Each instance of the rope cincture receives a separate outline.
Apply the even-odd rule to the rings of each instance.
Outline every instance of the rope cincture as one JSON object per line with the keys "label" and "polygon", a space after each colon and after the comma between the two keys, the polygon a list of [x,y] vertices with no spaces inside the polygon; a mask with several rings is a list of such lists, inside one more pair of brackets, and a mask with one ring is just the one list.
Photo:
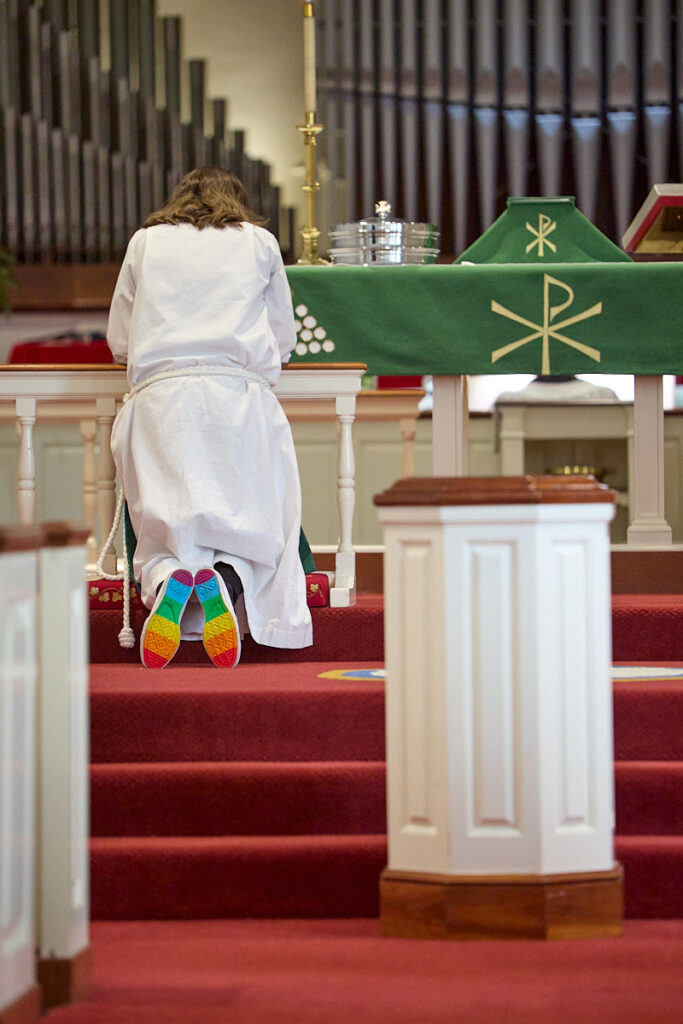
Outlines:
{"label": "rope cincture", "polygon": [[110,574],[104,571],[103,566],[104,559],[112,547],[114,537],[121,521],[123,506],[125,500],[122,487],[118,495],[113,523],[108,537],[98,557],[96,565],[96,571],[102,578],[112,581],[118,581],[123,580],[123,626],[118,635],[119,645],[124,648],[133,648],[136,642],[135,634],[130,624],[130,574],[125,529],[122,533],[122,551],[123,569],[121,573]]}
{"label": "rope cincture", "polygon": [[[118,640],[121,647],[129,649],[135,647],[136,637],[130,623],[130,573],[125,528],[122,532],[122,554],[123,568],[122,572],[113,574],[106,573],[103,568],[103,560],[113,547],[113,541],[121,520],[125,499],[122,487],[118,494],[113,523],[108,537],[100,552],[96,565],[96,571],[102,578],[112,581],[123,581],[123,626],[118,635]],[[135,384],[122,398],[123,405],[135,395],[147,387],[161,381],[186,376],[236,376],[272,389],[272,385],[260,374],[240,367],[207,365],[181,367],[151,375]]]}
{"label": "rope cincture", "polygon": [[273,386],[259,373],[241,367],[225,365],[209,365],[200,365],[184,366],[154,374],[137,382],[122,399],[123,405],[135,395],[149,386],[164,380],[190,376],[227,376],[240,377],[252,382],[257,383],[271,390]]}

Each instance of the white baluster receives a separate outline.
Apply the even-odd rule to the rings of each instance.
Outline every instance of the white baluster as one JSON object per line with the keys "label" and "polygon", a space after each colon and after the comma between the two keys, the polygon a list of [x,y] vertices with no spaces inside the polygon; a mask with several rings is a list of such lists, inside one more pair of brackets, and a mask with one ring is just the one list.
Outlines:
{"label": "white baluster", "polygon": [[330,604],[337,607],[355,604],[355,554],[352,543],[352,525],[355,500],[355,464],[352,437],[352,425],[355,420],[356,395],[336,397],[336,411],[339,428],[338,480],[338,503],[340,526],[340,539],[335,562],[335,585],[330,592]]}
{"label": "white baluster", "polygon": [[91,531],[86,546],[86,563],[91,566],[96,562],[98,553],[96,534],[97,506],[97,483],[95,457],[95,442],[97,430],[97,424],[93,419],[80,421],[80,431],[84,444],[83,471],[83,519]]}
{"label": "white baluster", "polygon": [[[110,447],[112,426],[116,411],[115,398],[98,398],[96,402],[97,420],[99,431],[99,447],[97,484],[100,530],[100,535],[103,539],[108,537],[114,518],[116,502],[115,486],[115,467]],[[116,551],[111,551],[104,560],[103,567],[105,572],[113,573],[117,571]]]}
{"label": "white baluster", "polygon": [[36,401],[35,397],[16,398],[16,413],[20,431],[20,445],[18,465],[18,507],[19,521],[23,524],[29,524],[34,522],[36,493],[36,476],[33,437],[33,427],[36,421]]}
{"label": "white baluster", "polygon": [[416,420],[413,416],[399,419],[399,425],[402,442],[402,460],[401,477],[403,478],[415,476],[414,444],[416,433]]}

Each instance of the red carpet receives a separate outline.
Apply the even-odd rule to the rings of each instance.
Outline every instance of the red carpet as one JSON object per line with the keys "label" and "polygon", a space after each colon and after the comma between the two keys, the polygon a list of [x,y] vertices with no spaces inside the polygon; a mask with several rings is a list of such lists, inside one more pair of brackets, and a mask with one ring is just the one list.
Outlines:
{"label": "red carpet", "polygon": [[95,985],[87,1003],[49,1012],[45,1024],[675,1024],[683,1020],[683,921],[628,922],[623,938],[597,941],[451,943],[380,938],[376,921],[328,920],[324,921],[220,921],[117,923],[95,922],[92,931]]}
{"label": "red carpet", "polygon": [[[241,664],[282,662],[293,663],[301,661],[337,661],[352,655],[358,661],[381,661],[383,657],[383,601],[380,595],[359,595],[357,604],[350,608],[311,607],[315,642],[312,647],[301,650],[286,650],[256,645],[248,635],[243,644]],[[90,612],[90,656],[93,663],[122,662],[139,665],[139,649],[125,650],[118,645],[118,633],[122,625],[121,604],[109,609]],[[212,665],[201,642],[184,642],[174,659],[173,665]],[[137,599],[131,605],[131,622],[137,638],[148,612]]]}
{"label": "red carpet", "polygon": [[[382,678],[319,678],[333,667],[379,669],[383,659],[381,599],[365,598],[355,609],[313,609],[316,646],[307,652],[277,652],[245,643],[245,663],[230,673],[210,668],[200,644],[183,645],[178,661],[161,673],[140,669],[136,651],[123,653],[116,643],[119,615],[92,613],[92,884],[94,989],[87,1003],[49,1012],[46,1024],[423,1024],[677,1024],[683,1013],[683,910],[683,680],[618,680],[614,685],[617,857],[625,866],[627,924],[624,938],[601,941],[541,943],[443,943],[380,938],[377,919],[377,878],[386,861],[384,789],[384,686]],[[636,599],[620,596],[613,605],[615,660],[683,662],[683,607],[677,598]]]}
{"label": "red carpet", "polygon": [[[91,666],[92,776],[92,914],[97,919],[177,919],[235,917],[374,917],[378,912],[378,876],[386,862],[384,783],[384,680],[371,675],[382,663],[346,662],[335,665],[316,662],[240,666],[233,671],[174,665],[158,673],[127,665]],[[617,854],[626,871],[626,907],[628,917],[683,917],[683,680],[614,682],[616,770]],[[320,672],[351,667],[367,668],[369,678],[321,678]]]}
{"label": "red carpet", "polygon": [[[337,661],[352,657],[357,661],[381,661],[383,657],[383,602],[381,596],[360,594],[356,607],[346,609],[312,608],[315,643],[312,648],[301,651],[286,651],[255,645],[249,636],[245,640],[242,657],[243,663],[315,661]],[[662,661],[683,661],[683,595],[632,595],[616,594],[612,598],[613,657],[615,661],[637,662]],[[121,607],[119,603],[101,611],[92,611],[90,615],[91,660],[96,663],[123,662],[134,664],[139,662],[138,649],[126,650],[119,647],[117,638],[121,625]],[[211,664],[201,643],[183,643],[173,664]],[[147,612],[137,599],[132,606],[132,624],[138,637]]]}
{"label": "red carpet", "polygon": [[615,661],[636,662],[662,661],[683,661],[683,596],[667,594],[643,595],[631,595],[617,594],[612,596],[613,657]]}

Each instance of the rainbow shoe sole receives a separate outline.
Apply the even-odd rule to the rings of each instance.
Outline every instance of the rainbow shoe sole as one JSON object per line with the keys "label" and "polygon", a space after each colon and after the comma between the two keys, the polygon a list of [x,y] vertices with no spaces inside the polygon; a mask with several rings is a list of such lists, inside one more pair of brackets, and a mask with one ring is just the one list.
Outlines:
{"label": "rainbow shoe sole", "polygon": [[160,589],[153,607],[144,625],[140,642],[141,663],[148,668],[163,668],[171,661],[178,649],[180,642],[180,619],[193,589],[194,580],[191,571],[182,568],[174,571]]}
{"label": "rainbow shoe sole", "polygon": [[204,610],[205,618],[203,633],[203,644],[211,660],[216,667],[229,668],[236,666],[239,661],[241,650],[241,641],[238,624],[232,603],[222,580],[215,570],[207,567],[196,572],[194,579],[195,591]]}

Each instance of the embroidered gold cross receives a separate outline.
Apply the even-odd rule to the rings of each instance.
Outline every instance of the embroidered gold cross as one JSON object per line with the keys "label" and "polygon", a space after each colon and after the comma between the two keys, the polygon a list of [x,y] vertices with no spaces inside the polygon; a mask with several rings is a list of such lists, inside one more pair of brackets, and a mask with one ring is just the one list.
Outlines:
{"label": "embroidered gold cross", "polygon": [[538,251],[537,255],[541,258],[544,254],[544,243],[552,252],[556,252],[557,247],[553,242],[549,241],[547,236],[556,229],[556,221],[551,220],[550,216],[546,214],[540,213],[538,230],[533,227],[528,221],[525,227],[535,236],[535,240],[531,241],[526,247],[525,252],[529,253],[534,247],[538,247]]}
{"label": "embroidered gold cross", "polygon": [[[491,308],[493,312],[533,329],[533,333],[494,351],[491,360],[493,364],[514,350],[540,338],[542,339],[542,360],[541,375],[550,375],[550,364],[549,343],[550,337],[577,350],[599,363],[601,356],[600,351],[568,337],[560,332],[573,324],[600,314],[602,310],[602,302],[597,303],[581,313],[559,322],[554,322],[556,317],[574,302],[574,292],[568,285],[546,273],[543,277],[543,324],[537,324],[509,310],[492,299]],[[568,296],[567,300],[556,305],[550,305],[550,285],[562,288]]]}

